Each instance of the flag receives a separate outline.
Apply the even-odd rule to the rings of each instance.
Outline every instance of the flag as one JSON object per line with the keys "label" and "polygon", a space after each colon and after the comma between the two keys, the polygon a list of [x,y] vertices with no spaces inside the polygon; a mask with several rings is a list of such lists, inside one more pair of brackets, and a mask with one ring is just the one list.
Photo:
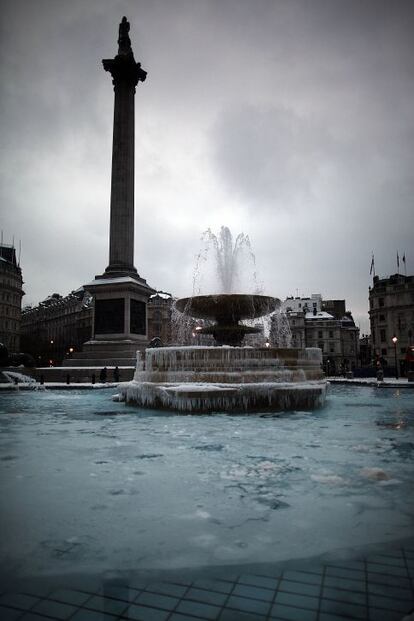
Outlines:
{"label": "flag", "polygon": [[402,258],[402,262],[404,263],[405,266],[406,262],[406,261],[405,252]]}
{"label": "flag", "polygon": [[375,271],[374,258],[374,254],[372,254],[372,258],[370,270],[370,276],[374,271],[374,275],[375,275]]}
{"label": "flag", "polygon": [[399,261],[399,254],[397,250],[397,268],[399,269],[400,264]]}

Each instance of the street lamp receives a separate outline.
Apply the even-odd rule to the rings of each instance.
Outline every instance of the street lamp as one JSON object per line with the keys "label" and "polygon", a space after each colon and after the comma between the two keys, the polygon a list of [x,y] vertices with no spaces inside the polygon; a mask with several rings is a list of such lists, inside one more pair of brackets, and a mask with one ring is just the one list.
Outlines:
{"label": "street lamp", "polygon": [[395,365],[395,373],[396,379],[399,379],[398,367],[397,356],[397,343],[398,339],[396,335],[395,334],[392,338],[392,340],[394,344]]}

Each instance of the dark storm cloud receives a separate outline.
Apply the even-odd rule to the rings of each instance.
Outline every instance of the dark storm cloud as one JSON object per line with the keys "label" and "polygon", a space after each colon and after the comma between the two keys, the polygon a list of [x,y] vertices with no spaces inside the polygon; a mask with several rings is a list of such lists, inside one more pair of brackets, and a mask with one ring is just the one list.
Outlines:
{"label": "dark storm cloud", "polygon": [[356,314],[366,314],[371,249],[376,252],[378,272],[385,275],[395,271],[396,248],[407,251],[409,271],[414,270],[414,256],[410,259],[413,226],[414,74],[413,52],[414,6],[410,1],[300,0],[220,0],[120,1],[3,0],[0,37],[2,134],[1,171],[2,227],[8,240],[13,234],[23,242],[22,264],[28,301],[36,302],[54,290],[65,294],[103,270],[107,263],[113,94],[110,78],[102,69],[101,59],[116,54],[117,27],[123,14],[129,16],[134,54],[148,72],[148,80],[136,90],[136,265],[151,285],[184,295],[191,291],[191,268],[203,229],[227,224],[250,235],[257,257],[257,266],[268,291],[280,295],[319,291],[326,297],[345,297]]}

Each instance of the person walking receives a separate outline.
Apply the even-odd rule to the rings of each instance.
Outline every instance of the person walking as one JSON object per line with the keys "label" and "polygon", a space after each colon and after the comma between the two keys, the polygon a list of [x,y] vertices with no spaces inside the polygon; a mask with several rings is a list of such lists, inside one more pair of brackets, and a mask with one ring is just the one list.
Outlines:
{"label": "person walking", "polygon": [[118,383],[120,380],[120,374],[118,366],[116,366],[113,372],[114,380],[114,382]]}
{"label": "person walking", "polygon": [[101,369],[100,376],[100,382],[102,383],[106,383],[107,379],[107,368],[105,367]]}

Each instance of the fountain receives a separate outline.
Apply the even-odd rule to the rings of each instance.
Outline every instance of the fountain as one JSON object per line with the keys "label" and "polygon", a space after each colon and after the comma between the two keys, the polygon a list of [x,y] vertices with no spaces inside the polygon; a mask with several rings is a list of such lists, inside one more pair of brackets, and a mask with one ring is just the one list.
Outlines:
{"label": "fountain", "polygon": [[[189,413],[221,411],[246,412],[314,409],[325,402],[326,384],[321,368],[322,356],[320,348],[295,349],[288,347],[272,347],[268,341],[260,347],[242,346],[245,335],[261,332],[261,328],[244,323],[270,314],[280,307],[280,300],[260,294],[254,269],[251,293],[239,293],[234,290],[240,286],[241,269],[249,262],[255,267],[255,262],[248,237],[240,233],[234,244],[229,228],[223,226],[218,237],[208,230],[204,237],[206,248],[198,257],[193,288],[195,295],[177,301],[175,306],[187,324],[189,318],[207,320],[209,324],[198,329],[198,333],[214,336],[215,346],[180,346],[146,349],[144,361],[138,351],[134,381],[120,385],[118,399],[144,407],[169,409]],[[214,255],[217,278],[216,293],[202,294],[203,275],[200,265],[211,266],[207,259],[212,250]],[[282,323],[279,318],[272,323],[273,328]]]}

